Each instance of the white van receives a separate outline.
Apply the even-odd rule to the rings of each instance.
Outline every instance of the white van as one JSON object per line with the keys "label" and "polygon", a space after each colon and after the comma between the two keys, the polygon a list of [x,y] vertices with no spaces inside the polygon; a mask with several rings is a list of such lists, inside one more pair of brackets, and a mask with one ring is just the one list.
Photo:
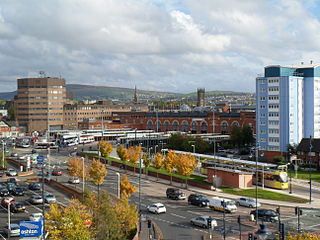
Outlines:
{"label": "white van", "polygon": [[[223,211],[225,210],[227,212],[232,213],[236,211],[237,211],[237,207],[234,201],[230,199],[215,197],[214,197],[209,200],[209,207],[214,210],[219,211]],[[225,206],[222,205],[224,204]]]}

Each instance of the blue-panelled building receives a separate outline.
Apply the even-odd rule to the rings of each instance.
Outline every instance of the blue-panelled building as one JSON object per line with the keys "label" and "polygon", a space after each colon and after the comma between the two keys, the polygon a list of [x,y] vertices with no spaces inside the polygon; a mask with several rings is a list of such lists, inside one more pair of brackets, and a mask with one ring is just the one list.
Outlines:
{"label": "blue-panelled building", "polygon": [[256,77],[256,124],[257,144],[260,150],[269,152],[287,152],[287,144],[298,144],[302,138],[307,138],[311,136],[314,138],[320,138],[320,65],[316,65],[312,64],[308,65],[301,64],[296,66],[286,66],[274,65],[265,67],[264,72],[264,77]]}

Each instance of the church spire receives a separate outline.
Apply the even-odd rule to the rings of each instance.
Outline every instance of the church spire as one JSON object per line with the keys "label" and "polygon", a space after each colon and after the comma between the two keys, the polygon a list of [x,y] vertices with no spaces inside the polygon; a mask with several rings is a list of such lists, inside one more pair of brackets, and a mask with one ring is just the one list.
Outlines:
{"label": "church spire", "polygon": [[136,85],[134,91],[134,96],[133,100],[134,104],[137,104],[138,103],[137,90]]}

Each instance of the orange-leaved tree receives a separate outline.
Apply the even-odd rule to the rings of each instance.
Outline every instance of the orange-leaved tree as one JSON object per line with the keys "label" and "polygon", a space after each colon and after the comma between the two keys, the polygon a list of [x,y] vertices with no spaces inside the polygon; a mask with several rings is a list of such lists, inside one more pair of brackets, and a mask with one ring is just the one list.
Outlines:
{"label": "orange-leaved tree", "polygon": [[306,233],[295,234],[289,233],[289,235],[284,239],[287,240],[320,240],[320,234],[315,233],[311,233],[305,232]]}
{"label": "orange-leaved tree", "polygon": [[179,154],[177,158],[177,161],[175,161],[175,166],[179,174],[185,177],[185,180],[186,188],[188,187],[187,182],[188,177],[193,173],[195,168],[197,165],[197,161],[195,157],[193,155],[189,154]]}
{"label": "orange-leaved tree", "polygon": [[128,151],[129,161],[133,164],[134,170],[134,174],[135,172],[135,164],[137,164],[138,163],[141,156],[142,150],[141,146],[140,145],[138,146],[133,146],[128,149]]}
{"label": "orange-leaved tree", "polygon": [[147,178],[148,175],[148,169],[151,163],[152,159],[149,154],[146,153],[145,152],[142,156],[144,167],[145,165],[145,172]]}
{"label": "orange-leaved tree", "polygon": [[[157,153],[155,156],[153,163],[153,165],[157,170],[161,169],[163,166],[163,157],[161,153]],[[158,180],[158,171],[157,172],[157,182]]]}
{"label": "orange-leaved tree", "polygon": [[169,171],[170,175],[170,183],[172,186],[172,173],[175,167],[175,163],[176,164],[178,158],[176,153],[174,152],[176,151],[169,151],[164,160],[164,166],[168,173]]}
{"label": "orange-leaved tree", "polygon": [[102,157],[108,157],[112,151],[112,145],[109,143],[105,141],[101,141],[98,143],[100,151]]}
{"label": "orange-leaved tree", "polygon": [[118,146],[117,149],[117,153],[122,162],[123,162],[124,168],[125,170],[126,162],[128,161],[129,157],[128,152],[126,148],[122,146]]}
{"label": "orange-leaved tree", "polygon": [[127,175],[123,174],[125,175],[122,175],[120,183],[120,192],[121,198],[129,198],[132,194],[133,193],[136,191],[136,187],[130,183],[129,179],[128,179]]}
{"label": "orange-leaved tree", "polygon": [[68,168],[68,174],[73,177],[81,177],[82,169],[82,159],[77,157],[70,157],[67,164]]}
{"label": "orange-leaved tree", "polygon": [[101,160],[93,159],[92,162],[89,172],[90,177],[95,185],[97,185],[98,189],[98,198],[99,200],[100,185],[104,182],[107,172],[106,168],[104,164],[99,161]]}

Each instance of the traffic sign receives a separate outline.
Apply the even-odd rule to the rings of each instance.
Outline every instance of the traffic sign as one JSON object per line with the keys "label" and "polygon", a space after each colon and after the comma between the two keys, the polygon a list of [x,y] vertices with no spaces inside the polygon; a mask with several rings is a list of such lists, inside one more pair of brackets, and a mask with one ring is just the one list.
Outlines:
{"label": "traffic sign", "polygon": [[39,164],[43,164],[44,162],[45,157],[41,155],[37,156],[37,163]]}
{"label": "traffic sign", "polygon": [[42,221],[20,221],[20,237],[37,237],[42,235],[42,231],[43,227]]}

